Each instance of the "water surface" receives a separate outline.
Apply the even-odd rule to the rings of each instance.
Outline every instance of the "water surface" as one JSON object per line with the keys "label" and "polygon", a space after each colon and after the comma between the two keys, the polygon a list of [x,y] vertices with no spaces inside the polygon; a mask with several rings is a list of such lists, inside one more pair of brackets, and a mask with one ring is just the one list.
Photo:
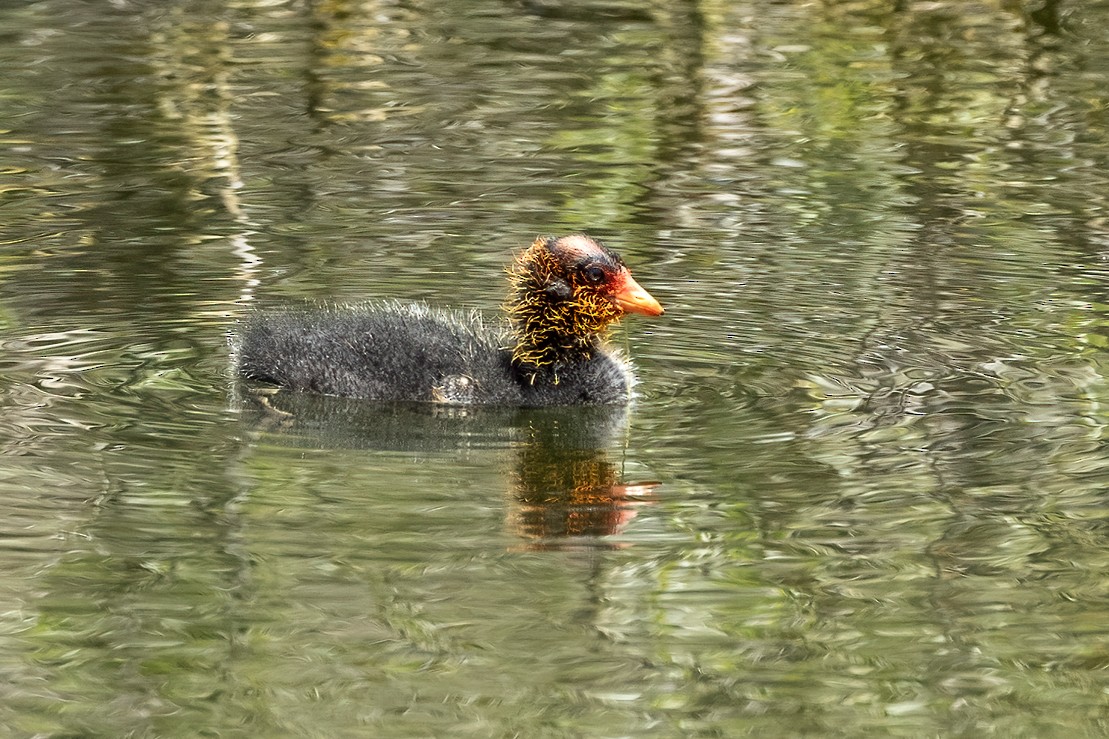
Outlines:
{"label": "water surface", "polygon": [[[1109,732],[1107,353],[1109,5],[1103,2],[685,2],[210,2],[77,4],[48,0],[0,7],[2,230],[0,237],[0,493],[0,727],[10,736],[1099,736]],[[431,409],[262,393],[230,376],[227,334],[253,305],[397,298],[497,312],[504,264],[537,234],[587,230],[619,250],[668,314],[625,323],[613,339],[636,359],[640,397],[630,412]]]}

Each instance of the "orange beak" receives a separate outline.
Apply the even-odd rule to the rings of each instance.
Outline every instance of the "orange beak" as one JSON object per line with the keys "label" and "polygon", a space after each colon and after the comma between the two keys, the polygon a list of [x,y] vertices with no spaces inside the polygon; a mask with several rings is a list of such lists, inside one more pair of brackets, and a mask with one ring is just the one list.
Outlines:
{"label": "orange beak", "polygon": [[658,316],[663,314],[664,310],[657,300],[656,300],[631,277],[630,273],[623,271],[623,280],[612,296],[615,303],[626,313],[634,313],[649,316]]}

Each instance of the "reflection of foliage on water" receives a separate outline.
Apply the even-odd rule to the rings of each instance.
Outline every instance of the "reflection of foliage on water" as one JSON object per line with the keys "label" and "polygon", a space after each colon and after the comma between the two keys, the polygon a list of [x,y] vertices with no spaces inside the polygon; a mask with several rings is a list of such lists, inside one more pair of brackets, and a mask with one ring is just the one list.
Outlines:
{"label": "reflection of foliage on water", "polygon": [[[712,256],[701,244],[683,260],[700,278],[683,295],[693,307],[738,302],[750,314],[729,319],[698,315],[698,328],[720,338],[724,345],[685,344],[660,358],[686,368],[672,412],[657,420],[673,439],[697,437],[697,461],[656,448],[689,484],[689,492],[730,490],[724,518],[696,529],[711,544],[682,558],[685,567],[659,569],[672,595],[731,587],[745,607],[690,607],[668,632],[699,647],[659,657],[691,684],[701,684],[703,706],[748,704],[753,712],[812,708],[805,694],[817,682],[829,693],[824,713],[793,729],[823,731],[858,719],[853,708],[837,713],[833,705],[888,705],[905,727],[926,725],[932,708],[958,702],[966,709],[951,726],[998,720],[992,702],[1013,691],[1046,709],[1074,701],[1087,719],[1095,710],[1080,677],[1035,679],[1022,672],[1021,653],[1051,652],[1061,633],[1080,642],[1072,663],[1081,670],[1105,663],[1104,646],[1055,610],[1057,588],[1043,581],[1062,577],[1075,592],[1097,589],[1089,574],[1104,568],[1103,528],[1089,517],[1100,501],[1106,419],[1104,284],[1104,191],[1096,147],[1070,140],[1097,140],[1080,119],[1057,106],[1071,84],[1053,39],[1004,8],[969,15],[949,4],[933,4],[939,12],[896,12],[887,4],[856,16],[862,5],[829,6],[826,18],[785,4],[746,26],[732,14],[731,59],[712,46],[707,61],[721,89],[749,90],[755,101],[734,108],[704,129],[733,155],[736,190],[680,205],[702,228],[723,225]],[[1040,639],[1015,638],[1019,618],[988,614],[991,606],[1004,613],[1048,609]],[[797,690],[761,684],[762,666],[796,660]],[[917,626],[932,634],[914,649],[892,635]],[[1081,563],[1073,570],[1051,563],[1063,549]],[[982,577],[996,578],[992,606],[981,593]],[[890,683],[894,673],[922,676],[899,689]],[[702,649],[710,629],[720,630],[714,655]],[[752,187],[739,168],[752,166],[764,176]],[[777,67],[747,54],[760,48]],[[705,173],[729,169],[717,160]]]}
{"label": "reflection of foliage on water", "polygon": [[[3,623],[0,725],[13,734],[317,733],[689,735],[696,734],[1104,734],[1106,389],[1107,137],[1105,3],[1019,2],[602,2],[326,2],[36,3],[3,8],[4,206],[4,493]],[[644,391],[626,454],[664,482],[647,506],[627,507],[620,484],[634,479],[609,445],[557,447],[507,422],[507,437],[445,416],[423,425],[401,416],[322,421],[301,447],[238,427],[224,404],[224,318],[246,291],[274,300],[413,296],[496,309],[504,294],[495,280],[510,250],[565,226],[606,232],[670,308],[666,321],[628,330]],[[608,550],[600,538],[561,548],[551,532],[612,531],[629,510],[637,514]],[[518,522],[556,551],[519,551]],[[368,450],[339,441],[412,439],[422,442]]]}

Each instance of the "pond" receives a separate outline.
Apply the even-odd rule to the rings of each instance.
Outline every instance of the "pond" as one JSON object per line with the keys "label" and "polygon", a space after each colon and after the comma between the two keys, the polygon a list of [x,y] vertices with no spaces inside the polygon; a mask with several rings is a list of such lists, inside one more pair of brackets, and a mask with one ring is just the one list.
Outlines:
{"label": "pond", "polygon": [[[0,734],[16,737],[279,737],[1102,736],[1109,728],[1109,3],[1015,0],[888,2],[541,0],[200,0],[82,3],[47,0],[0,5],[0,143],[0,403]],[[235,380],[228,343],[238,321],[258,306],[398,299],[498,313],[506,264],[538,234],[588,231],[619,251],[667,315],[623,321],[612,340],[635,359],[639,395],[632,407],[535,411],[392,405],[270,391]]]}

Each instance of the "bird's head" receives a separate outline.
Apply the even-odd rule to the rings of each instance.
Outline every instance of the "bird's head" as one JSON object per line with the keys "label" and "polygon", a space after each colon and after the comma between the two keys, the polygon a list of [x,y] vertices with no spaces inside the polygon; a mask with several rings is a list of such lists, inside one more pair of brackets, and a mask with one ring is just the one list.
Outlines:
{"label": "bird's head", "polygon": [[508,269],[512,288],[506,309],[519,337],[513,358],[516,362],[541,367],[567,355],[588,354],[609,326],[629,313],[659,317],[664,311],[660,304],[634,280],[622,258],[594,239],[582,233],[559,237],[539,237]]}

